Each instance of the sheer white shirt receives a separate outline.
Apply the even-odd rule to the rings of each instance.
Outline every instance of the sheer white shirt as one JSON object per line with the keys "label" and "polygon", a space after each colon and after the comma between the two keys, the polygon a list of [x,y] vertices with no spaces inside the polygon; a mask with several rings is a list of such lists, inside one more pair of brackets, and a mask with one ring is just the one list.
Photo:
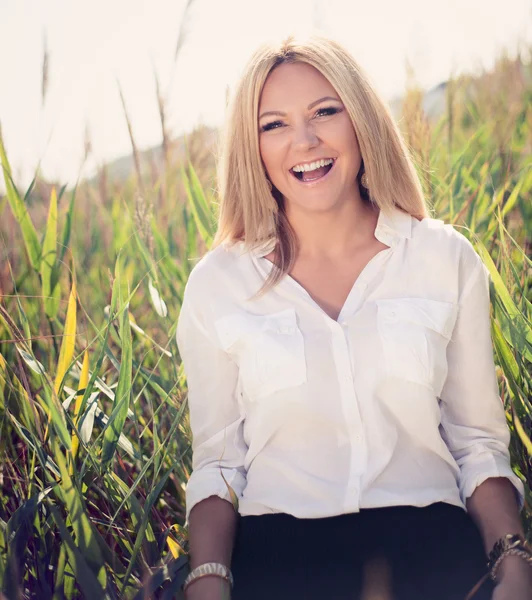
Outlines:
{"label": "sheer white shirt", "polygon": [[187,379],[192,443],[192,473],[186,488],[186,519],[196,503],[214,494],[230,501],[229,485],[239,499],[238,512],[243,515],[285,512],[301,518],[316,518],[393,505],[423,506],[442,501],[462,507],[478,485],[490,477],[507,477],[514,485],[521,508],[524,501],[524,485],[511,469],[508,448],[510,435],[497,383],[490,326],[489,272],[467,238],[443,221],[431,218],[420,221],[394,208],[390,214],[380,212],[374,236],[389,247],[370,259],[353,286],[336,321],[327,315],[300,284],[287,274],[276,287],[258,299],[249,299],[258,291],[273,265],[264,257],[271,249],[247,250],[242,242],[222,245],[207,253],[193,268],[186,286],[176,336]]}

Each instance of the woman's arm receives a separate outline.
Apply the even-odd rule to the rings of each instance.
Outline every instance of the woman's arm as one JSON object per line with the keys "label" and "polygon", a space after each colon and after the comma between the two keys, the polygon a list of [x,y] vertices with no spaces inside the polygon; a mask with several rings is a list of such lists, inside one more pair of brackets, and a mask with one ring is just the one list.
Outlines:
{"label": "woman's arm", "polygon": [[[519,513],[524,503],[524,485],[511,469],[509,450],[510,434],[502,401],[499,394],[494,361],[490,311],[489,272],[470,243],[465,240],[459,267],[460,289],[457,320],[447,349],[448,373],[441,395],[441,434],[460,469],[459,487],[462,500],[481,533],[487,558],[497,540],[507,534],[523,534]],[[522,600],[530,598],[532,587],[532,569],[520,556],[506,556],[502,561],[497,575],[498,583],[492,600]]]}
{"label": "woman's arm", "polygon": [[[207,562],[217,562],[230,566],[236,528],[239,516],[231,503],[216,496],[212,496],[201,501],[194,506],[189,515],[189,559],[191,569]],[[192,583],[187,589],[185,594],[186,600],[230,600],[230,584],[219,577],[204,577]]]}
{"label": "woman's arm", "polygon": [[[470,243],[461,235],[463,246],[459,267],[460,289],[457,320],[447,350],[448,374],[441,393],[441,434],[460,469],[459,486],[461,499],[466,507],[468,500],[482,483],[491,478],[505,478],[513,485],[515,498],[521,509],[524,503],[524,485],[511,468],[509,451],[510,433],[503,404],[499,392],[494,361],[491,328],[489,284],[489,272]],[[491,505],[495,511],[505,505],[501,499],[502,504]],[[501,523],[505,515],[500,515]]]}
{"label": "woman's arm", "polygon": [[[441,433],[460,469],[459,485],[461,498],[481,533],[487,558],[497,540],[507,534],[523,534],[519,513],[524,503],[524,485],[511,468],[509,451],[510,433],[507,423],[504,406],[499,394],[494,361],[491,328],[489,285],[489,272],[470,243],[465,240],[460,261],[460,292],[458,316],[447,350],[448,374],[441,395]],[[504,578],[505,593],[493,598],[528,598],[527,583],[531,569],[521,557],[510,556],[503,559],[498,576]],[[502,585],[497,593],[502,594]]]}
{"label": "woman's arm", "polygon": [[[238,403],[238,368],[232,358],[219,346],[212,313],[214,299],[212,289],[213,274],[200,261],[189,276],[177,327],[176,338],[187,379],[189,412],[192,435],[192,473],[186,486],[186,513],[190,550],[190,569],[207,562],[218,562],[230,568],[230,563],[238,517],[236,502],[241,496],[247,483],[244,461],[248,449],[244,439],[243,430],[245,420]],[[186,600],[228,600],[230,585],[220,577],[208,576],[192,582],[186,591]]]}
{"label": "woman's arm", "polygon": [[[481,532],[487,556],[497,540],[508,533],[517,534],[524,536],[524,532],[519,514],[519,510],[514,487],[506,478],[490,478],[477,487],[466,503],[467,510]],[[503,582],[507,580],[517,580],[528,581],[528,589],[532,591],[532,569],[520,556],[507,556],[502,561],[497,574],[497,579]]]}

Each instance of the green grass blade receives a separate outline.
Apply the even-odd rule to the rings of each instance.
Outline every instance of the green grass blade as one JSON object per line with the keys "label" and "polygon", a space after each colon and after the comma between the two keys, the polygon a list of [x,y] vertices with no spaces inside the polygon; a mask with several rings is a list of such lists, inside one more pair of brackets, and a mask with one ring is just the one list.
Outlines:
{"label": "green grass blade", "polygon": [[113,294],[118,296],[121,347],[122,351],[119,377],[111,414],[105,429],[102,452],[102,470],[106,471],[112,460],[127,417],[130,400],[132,380],[132,345],[128,306],[124,301],[122,274],[121,270],[117,268]]}
{"label": "green grass blade", "polygon": [[10,206],[15,217],[20,226],[28,256],[32,267],[35,271],[39,270],[41,254],[41,246],[33,223],[25,205],[12,179],[11,170],[6,153],[1,131],[0,129],[0,161],[2,164],[7,195]]}
{"label": "green grass blade", "polygon": [[57,250],[57,194],[54,186],[51,193],[49,209],[45,235],[42,248],[42,254],[40,268],[43,300],[46,314],[51,319],[55,318],[58,311],[60,296],[60,290],[57,279],[57,268],[56,264]]}
{"label": "green grass blade", "polygon": [[214,236],[215,226],[213,214],[210,208],[199,180],[192,164],[189,164],[188,173],[182,168],[182,176],[190,206],[199,231],[206,245],[210,247]]}
{"label": "green grass blade", "polygon": [[505,326],[509,331],[507,339],[511,344],[516,335],[521,344],[520,350],[532,363],[532,330],[515,304],[508,290],[489,253],[484,245],[481,241],[477,241],[476,245],[478,252],[489,271],[496,293],[503,305],[507,315],[503,320]]}
{"label": "green grass blade", "polygon": [[59,262],[61,263],[69,246],[73,220],[74,214],[75,201],[77,189],[77,184],[71,193],[71,197],[68,210],[67,210],[65,222],[62,233],[61,246],[59,250]]}
{"label": "green grass blade", "polygon": [[60,535],[66,548],[70,564],[74,570],[75,577],[83,593],[83,598],[89,598],[110,600],[110,598],[89,566],[81,549],[76,544],[57,508],[53,505],[49,505],[50,512],[59,530]]}
{"label": "green grass blade", "polygon": [[58,443],[53,442],[54,457],[58,465],[61,476],[60,484],[61,492],[60,498],[64,503],[69,516],[76,544],[84,556],[93,573],[95,573],[100,584],[105,588],[107,584],[107,578],[103,559],[93,527],[87,514],[85,503],[78,488],[69,474],[66,459]]}

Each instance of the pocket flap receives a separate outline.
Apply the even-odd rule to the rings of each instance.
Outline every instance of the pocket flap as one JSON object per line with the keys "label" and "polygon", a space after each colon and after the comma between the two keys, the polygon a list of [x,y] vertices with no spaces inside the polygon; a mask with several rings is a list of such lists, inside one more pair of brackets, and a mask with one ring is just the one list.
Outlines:
{"label": "pocket flap", "polygon": [[271,330],[281,334],[292,334],[296,332],[297,328],[297,321],[295,309],[290,307],[281,311],[267,315],[256,317],[258,320],[262,321],[261,328],[260,326],[261,331],[267,330]]}
{"label": "pocket flap", "polygon": [[407,321],[415,323],[431,329],[450,339],[453,331],[457,315],[458,306],[454,303],[430,299],[420,298],[394,298],[390,299],[376,299],[379,315],[385,322]]}
{"label": "pocket flap", "polygon": [[255,315],[243,312],[229,314],[220,318],[215,321],[215,325],[218,335],[223,347],[227,350],[242,337],[249,335],[256,335],[263,331],[270,330],[282,334],[292,334],[296,332],[297,328],[297,322],[295,309],[291,307],[278,312],[265,315]]}

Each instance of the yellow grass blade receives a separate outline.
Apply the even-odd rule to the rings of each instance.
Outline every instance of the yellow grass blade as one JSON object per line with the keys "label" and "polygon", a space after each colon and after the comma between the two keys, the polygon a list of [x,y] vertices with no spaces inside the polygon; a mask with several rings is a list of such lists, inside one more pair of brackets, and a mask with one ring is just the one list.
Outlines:
{"label": "yellow grass blade", "polygon": [[73,358],[75,346],[76,328],[76,287],[75,280],[73,280],[72,287],[69,298],[64,331],[61,347],[54,387],[56,394],[58,393],[62,382],[68,368]]}
{"label": "yellow grass blade", "polygon": [[0,408],[4,411],[4,404],[6,381],[5,375],[7,368],[7,364],[2,354],[0,354]]}
{"label": "yellow grass blade", "polygon": [[[174,524],[169,527],[168,534],[166,540],[168,547],[174,559],[176,559],[180,556],[186,553],[183,546],[183,540],[186,539],[186,534],[184,534],[181,526],[177,524]],[[177,540],[172,537],[171,532],[173,531],[177,533]]]}
{"label": "yellow grass blade", "polygon": [[[82,368],[79,383],[78,391],[75,405],[73,421],[77,428],[79,418],[79,414],[85,390],[87,387],[89,379],[89,360],[88,351],[85,350]],[[79,446],[79,439],[74,430],[72,437],[72,462],[69,468],[73,469],[73,463],[76,457]]]}
{"label": "yellow grass blade", "polygon": [[175,559],[179,558],[180,552],[180,548],[178,544],[169,535],[166,539],[168,547],[174,558]]}
{"label": "yellow grass blade", "polygon": [[521,441],[526,449],[528,453],[529,457],[532,457],[532,441],[531,439],[525,430],[518,416],[514,406],[512,406],[512,412],[514,425]]}
{"label": "yellow grass blade", "polygon": [[233,507],[234,505],[235,512],[238,512],[239,502],[238,497],[235,492],[233,488],[229,485],[223,473],[220,468],[220,473],[228,489]]}

